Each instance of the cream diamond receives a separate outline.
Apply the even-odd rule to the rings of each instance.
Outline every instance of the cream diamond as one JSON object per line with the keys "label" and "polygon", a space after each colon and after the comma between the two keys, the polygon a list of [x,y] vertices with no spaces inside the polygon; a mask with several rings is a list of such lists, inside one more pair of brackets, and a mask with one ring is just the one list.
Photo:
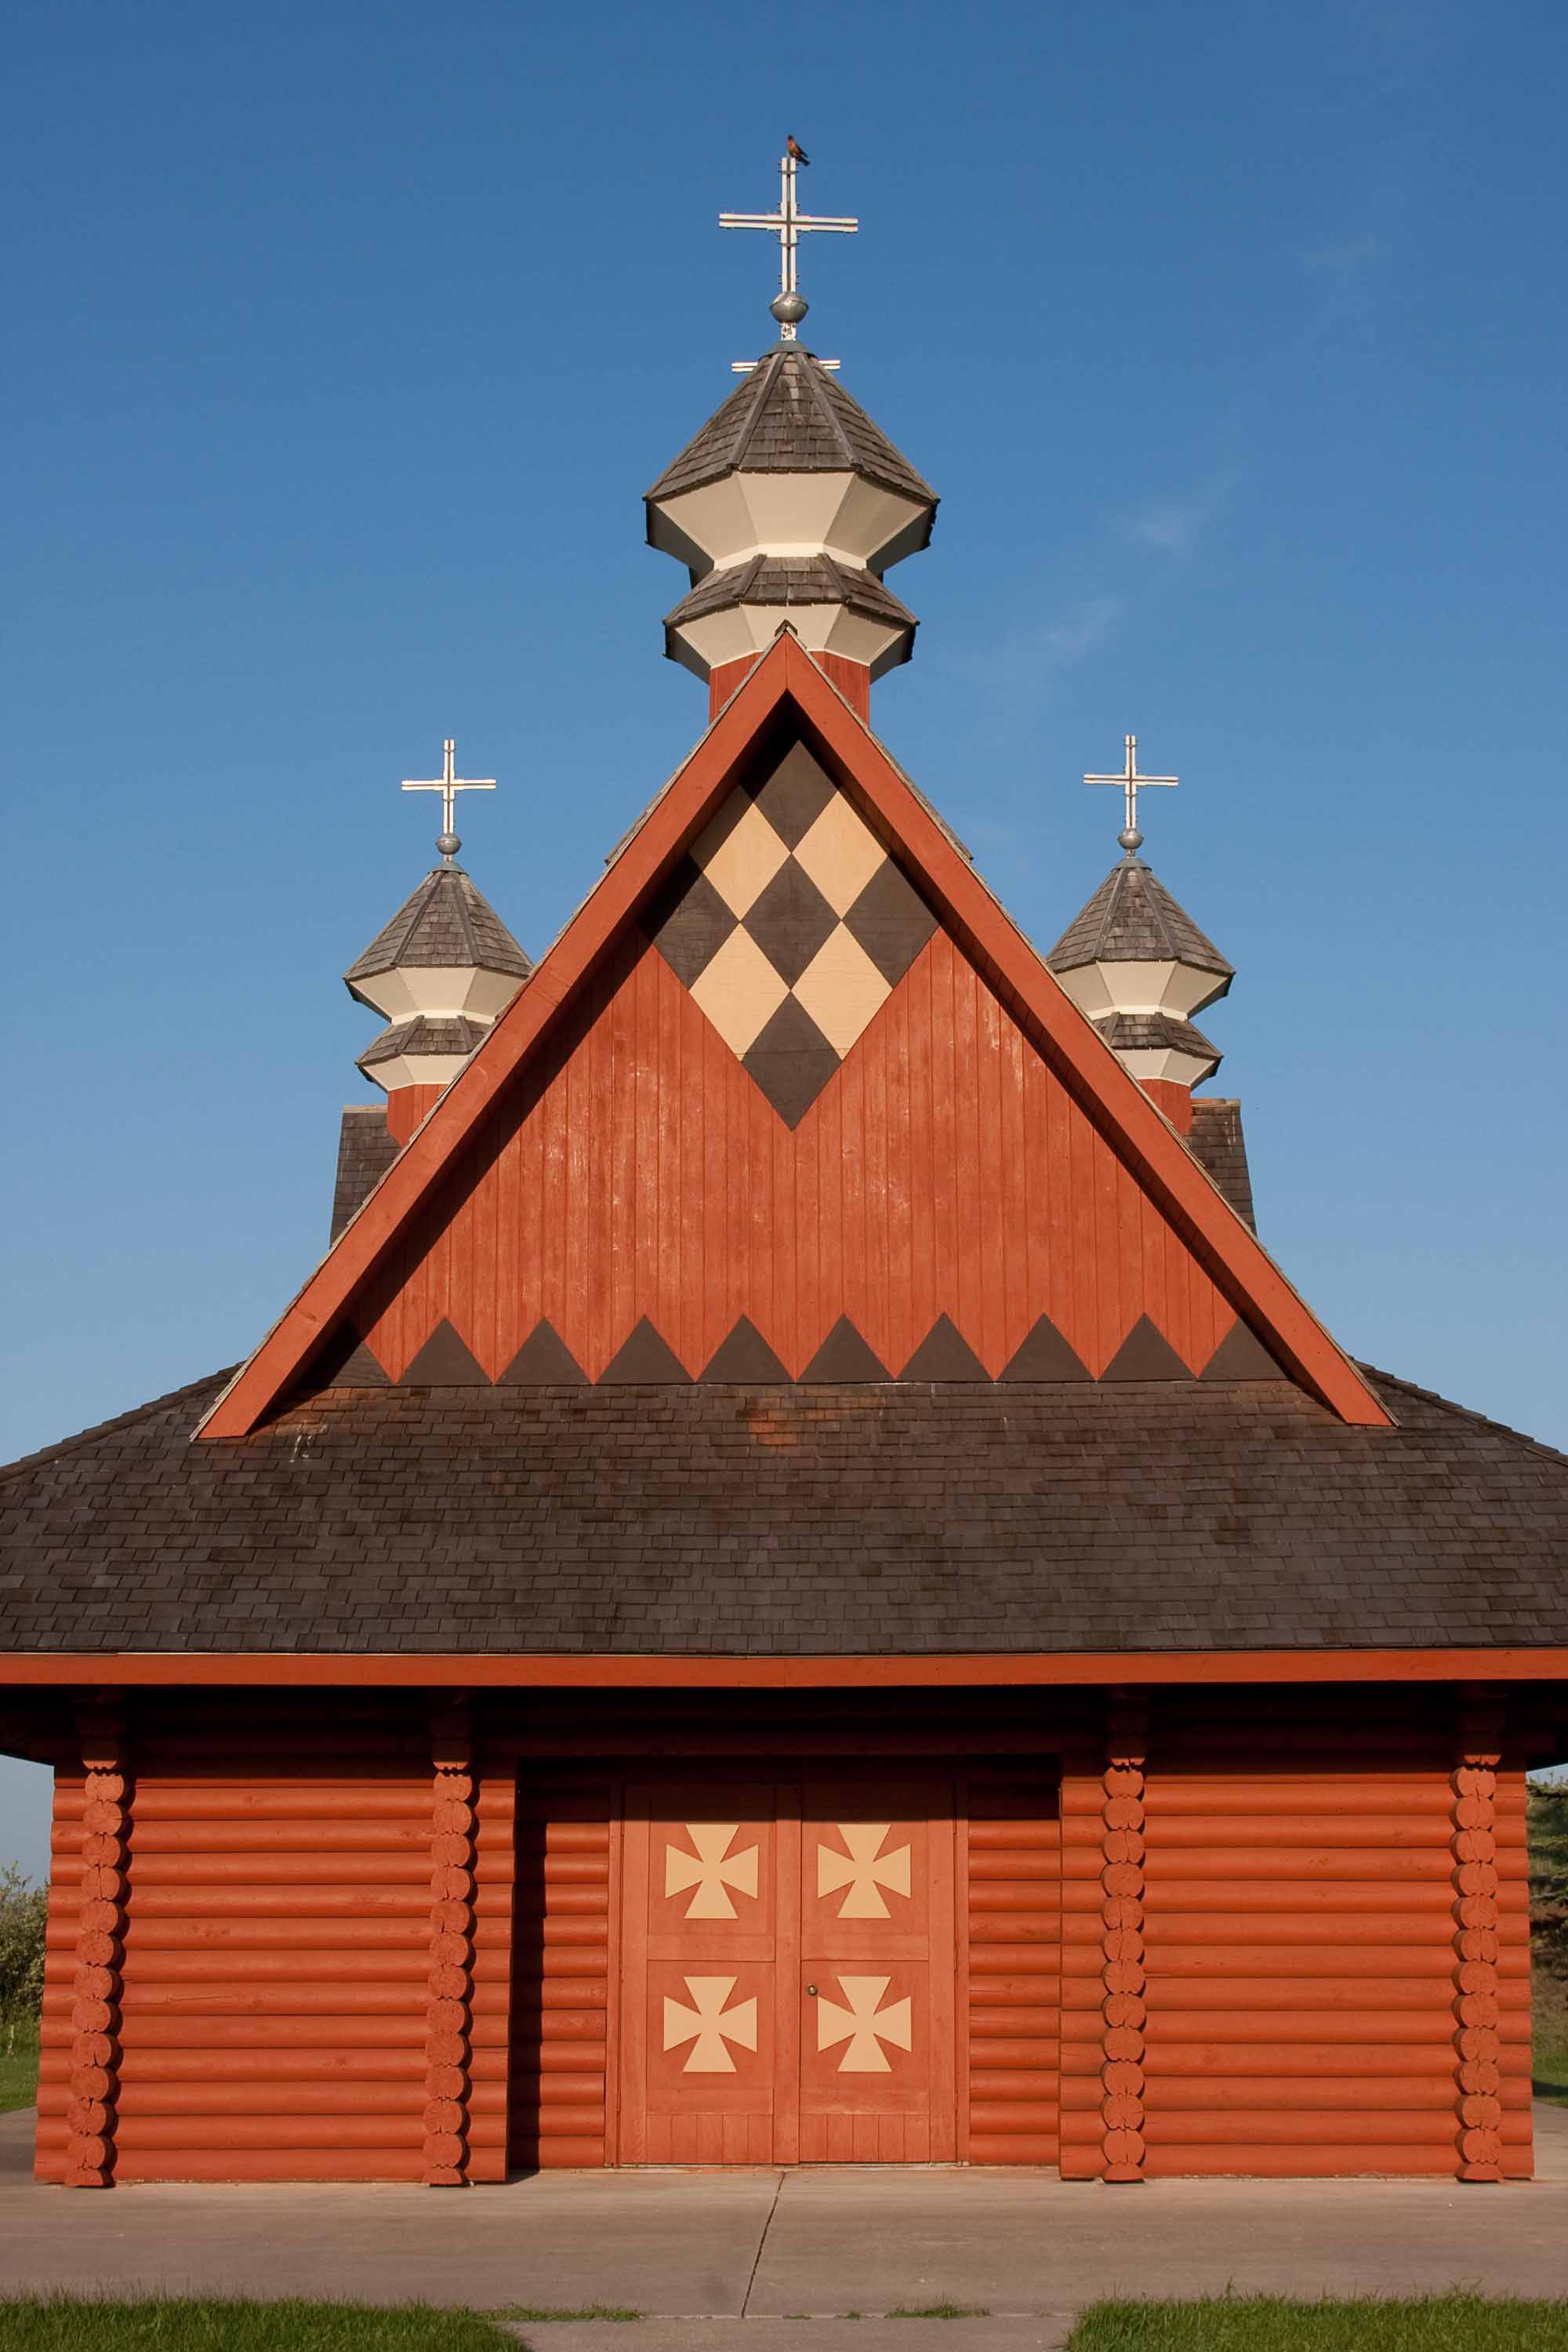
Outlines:
{"label": "cream diamond", "polygon": [[[737,918],[742,918],[788,857],[787,848],[749,795],[736,792],[692,845],[691,856]],[[738,821],[733,812],[736,801],[745,802]]]}
{"label": "cream diamond", "polygon": [[846,1055],[890,993],[889,983],[840,921],[796,983],[795,994],[841,1057]]}
{"label": "cream diamond", "polygon": [[796,846],[795,856],[840,918],[847,912],[888,854],[854,810],[842,791],[834,796]]}
{"label": "cream diamond", "polygon": [[738,1057],[743,1056],[789,992],[784,981],[742,928],[732,932],[696,981],[690,992],[701,1010]]}

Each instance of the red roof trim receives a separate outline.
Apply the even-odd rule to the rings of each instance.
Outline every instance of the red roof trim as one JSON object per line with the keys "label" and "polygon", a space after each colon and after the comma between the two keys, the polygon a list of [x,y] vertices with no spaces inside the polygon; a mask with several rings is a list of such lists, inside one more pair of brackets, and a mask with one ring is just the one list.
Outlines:
{"label": "red roof trim", "polygon": [[998,1654],[931,1656],[863,1655],[744,1658],[525,1654],[0,1654],[0,1686],[211,1686],[708,1689],[1146,1685],[1281,1684],[1310,1685],[1379,1682],[1568,1683],[1568,1648],[1295,1650]]}
{"label": "red roof trim", "polygon": [[211,1440],[246,1436],[279,1401],[514,1072],[548,1033],[554,1017],[718,801],[738,764],[785,699],[793,702],[841,780],[921,875],[958,937],[1077,1098],[1109,1135],[1231,1305],[1299,1380],[1349,1424],[1390,1426],[1382,1404],[1005,914],[869,731],[792,635],[781,635],[737,690],[516,998],[350,1225],[205,1419],[197,1435]]}

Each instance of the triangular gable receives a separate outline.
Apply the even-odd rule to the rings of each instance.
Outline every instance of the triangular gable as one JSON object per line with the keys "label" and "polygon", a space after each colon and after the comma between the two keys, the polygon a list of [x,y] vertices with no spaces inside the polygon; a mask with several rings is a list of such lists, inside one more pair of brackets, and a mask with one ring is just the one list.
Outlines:
{"label": "triangular gable", "polygon": [[[942,926],[926,952],[956,950],[1048,1072],[1076,1117],[1091,1127],[1112,1187],[1119,1161],[1225,1307],[1226,1318],[1251,1328],[1282,1367],[1348,1423],[1384,1426],[1388,1418],[1376,1398],[1004,912],[920,795],[793,636],[783,634],[726,706],[694,752],[641,819],[595,888],[298,1297],[209,1414],[199,1434],[213,1438],[244,1436],[289,1391],[353,1303],[410,1234],[525,1066],[542,1070],[609,966],[679,886],[682,863],[721,812],[737,775],[767,742],[797,733],[897,862],[889,887],[897,953],[907,948],[908,911],[896,886],[908,877]],[[783,1121],[817,1077],[796,1065],[779,1087]],[[685,1002],[676,955],[658,963]],[[774,910],[783,924],[801,922],[798,906]]]}

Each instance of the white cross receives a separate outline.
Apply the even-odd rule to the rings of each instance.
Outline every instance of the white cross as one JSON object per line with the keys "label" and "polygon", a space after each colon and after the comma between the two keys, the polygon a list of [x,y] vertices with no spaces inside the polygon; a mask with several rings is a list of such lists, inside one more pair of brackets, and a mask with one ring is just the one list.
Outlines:
{"label": "white cross", "polygon": [[891,1824],[837,1824],[837,1831],[849,1852],[842,1856],[822,1843],[817,1847],[817,1891],[819,1898],[846,1886],[848,1890],[837,1916],[840,1918],[887,1918],[891,1915],[878,1887],[882,1886],[907,1898],[911,1889],[910,1846],[907,1843],[885,1855],[879,1853]]}
{"label": "white cross", "polygon": [[837,2071],[840,2073],[890,2073],[892,2068],[880,2045],[883,2040],[906,2052],[912,2051],[912,2003],[907,1997],[882,2010],[879,2005],[891,1979],[889,1976],[839,1975],[837,1979],[848,2006],[821,1999],[817,2006],[818,2052],[826,2051],[847,2040],[848,2045]]}
{"label": "white cross", "polygon": [[666,1897],[696,1889],[684,1915],[688,1918],[734,1918],[738,1915],[726,1889],[726,1885],[755,1899],[758,1892],[758,1847],[754,1844],[732,1856],[728,1851],[738,1831],[738,1824],[685,1824],[685,1832],[697,1850],[695,1856],[688,1855],[673,1845],[666,1845]]}
{"label": "white cross", "polygon": [[780,160],[781,194],[778,212],[773,215],[722,213],[718,216],[720,227],[761,230],[778,235],[781,247],[780,292],[773,307],[783,341],[796,341],[798,325],[807,307],[798,292],[796,254],[799,235],[812,232],[857,233],[858,219],[847,216],[810,216],[798,211],[795,184],[797,163],[787,152]]}
{"label": "white cross", "polygon": [[455,739],[446,739],[444,744],[444,773],[440,780],[403,781],[401,788],[403,792],[418,791],[440,792],[443,796],[443,831],[436,843],[445,864],[449,865],[462,845],[455,831],[455,802],[457,793],[465,790],[493,790],[497,788],[495,780],[465,780],[457,777],[455,772]]}
{"label": "white cross", "polygon": [[1125,768],[1121,773],[1110,775],[1085,775],[1084,783],[1093,785],[1114,785],[1123,790],[1125,798],[1126,827],[1119,835],[1119,842],[1130,858],[1133,856],[1144,839],[1137,825],[1137,793],[1141,789],[1153,787],[1175,787],[1180,780],[1174,776],[1145,776],[1138,774],[1136,767],[1136,737],[1129,733],[1125,738]]}

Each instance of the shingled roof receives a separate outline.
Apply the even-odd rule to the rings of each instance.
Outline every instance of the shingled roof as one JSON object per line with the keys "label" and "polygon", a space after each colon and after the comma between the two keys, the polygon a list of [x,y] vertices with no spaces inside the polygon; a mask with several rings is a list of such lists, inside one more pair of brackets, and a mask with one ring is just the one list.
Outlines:
{"label": "shingled roof", "polygon": [[1114,867],[1045,959],[1058,972],[1099,962],[1177,962],[1231,979],[1234,969],[1142,862],[1129,856]]}
{"label": "shingled roof", "polygon": [[645,498],[665,500],[739,470],[797,473],[852,471],[934,509],[938,496],[837,381],[797,343],[770,350],[658,478]]}
{"label": "shingled roof", "polygon": [[1395,1428],[1349,1427],[1287,1381],[749,1389],[701,1386],[325,1390],[242,1441],[191,1444],[192,1429],[227,1376],[221,1374],[0,1472],[0,1647],[21,1650],[816,1654],[1552,1645],[1568,1643],[1568,1459],[1388,1376],[1374,1376]]}
{"label": "shingled roof", "polygon": [[475,969],[527,978],[533,969],[529,959],[462,867],[442,865],[431,871],[343,976],[349,985],[403,967]]}
{"label": "shingled roof", "polygon": [[743,603],[782,606],[834,604],[914,630],[914,616],[876,575],[824,555],[804,558],[781,558],[758,554],[741,565],[706,573],[666,616],[667,629]]}

